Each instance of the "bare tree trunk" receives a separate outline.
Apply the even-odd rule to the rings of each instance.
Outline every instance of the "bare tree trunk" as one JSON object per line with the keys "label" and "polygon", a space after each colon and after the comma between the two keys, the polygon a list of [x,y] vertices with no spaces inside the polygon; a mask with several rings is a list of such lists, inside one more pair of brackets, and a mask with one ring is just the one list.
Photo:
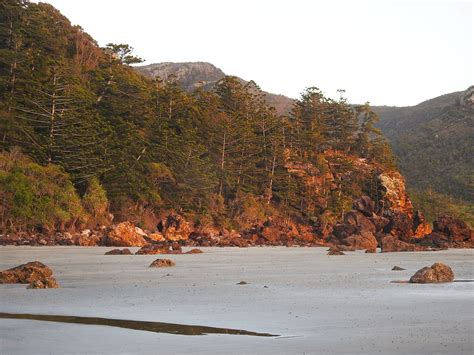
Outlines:
{"label": "bare tree trunk", "polygon": [[51,104],[50,121],[49,141],[48,156],[47,161],[48,159],[48,163],[52,163],[52,155],[54,143],[55,130],[56,118],[56,95],[57,77],[56,72],[53,76],[53,83],[52,100]]}
{"label": "bare tree trunk", "polygon": [[221,160],[221,177],[219,191],[219,195],[222,196],[223,190],[223,182],[224,174],[225,158],[226,140],[226,132],[224,132],[223,139],[222,149]]}

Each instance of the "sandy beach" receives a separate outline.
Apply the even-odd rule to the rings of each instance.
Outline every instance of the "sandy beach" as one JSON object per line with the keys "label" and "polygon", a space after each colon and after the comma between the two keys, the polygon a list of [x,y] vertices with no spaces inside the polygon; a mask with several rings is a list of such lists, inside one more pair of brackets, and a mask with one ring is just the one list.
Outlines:
{"label": "sandy beach", "polygon": [[[175,260],[176,267],[153,269],[147,266],[160,255],[103,256],[111,248],[95,247],[0,247],[0,269],[4,269],[37,259],[52,268],[61,289],[30,290],[24,285],[0,285],[0,312],[79,316],[163,322],[239,329],[280,335],[274,338],[243,335],[176,335],[118,328],[109,326],[56,323],[31,320],[0,319],[0,353],[5,354],[76,354],[265,353],[314,353],[365,354],[380,353],[471,354],[474,350],[474,282],[456,282],[448,284],[402,284],[389,282],[395,280],[407,280],[416,270],[439,261],[451,265],[457,280],[474,280],[474,251],[464,249],[433,252],[366,254],[362,252],[347,252],[345,256],[326,256],[326,248],[203,248],[204,254],[160,256]],[[406,271],[390,271],[394,265],[402,266]],[[240,280],[248,283],[239,286]]]}

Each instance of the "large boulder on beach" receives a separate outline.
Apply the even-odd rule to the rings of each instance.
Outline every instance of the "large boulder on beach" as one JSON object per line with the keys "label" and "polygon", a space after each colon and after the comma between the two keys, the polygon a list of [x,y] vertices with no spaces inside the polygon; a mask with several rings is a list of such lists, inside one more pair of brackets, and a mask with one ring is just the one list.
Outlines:
{"label": "large boulder on beach", "polygon": [[32,261],[7,270],[0,272],[0,283],[4,283],[9,284],[13,283],[30,284],[34,288],[58,288],[59,286],[57,282],[53,277],[53,271],[46,265],[38,261]]}
{"label": "large boulder on beach", "polygon": [[132,223],[128,222],[123,222],[112,227],[112,229],[108,233],[105,242],[106,246],[127,247],[131,247],[135,246],[140,247],[146,245],[147,241],[137,231],[135,227]]}
{"label": "large boulder on beach", "polygon": [[157,268],[160,267],[171,267],[175,266],[175,262],[169,259],[157,259],[151,263],[149,267],[153,267]]}
{"label": "large boulder on beach", "polygon": [[425,267],[417,271],[410,279],[410,283],[433,283],[454,282],[454,273],[450,267],[442,263],[436,263],[429,267]]}

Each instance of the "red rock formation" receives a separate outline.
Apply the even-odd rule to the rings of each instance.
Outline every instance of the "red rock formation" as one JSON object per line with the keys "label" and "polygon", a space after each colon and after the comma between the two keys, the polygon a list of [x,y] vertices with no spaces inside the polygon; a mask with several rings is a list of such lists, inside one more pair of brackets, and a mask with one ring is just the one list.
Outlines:
{"label": "red rock formation", "polygon": [[0,283],[29,283],[32,288],[58,288],[59,286],[56,280],[52,277],[53,271],[49,267],[38,261],[34,261],[0,272]]}
{"label": "red rock formation", "polygon": [[414,237],[420,238],[431,233],[432,231],[431,225],[427,222],[422,212],[418,210],[417,210],[414,215],[413,220],[413,227]]}
{"label": "red rock formation", "polygon": [[162,234],[166,241],[173,241],[188,240],[189,237],[193,230],[189,222],[182,216],[178,214],[172,213],[165,218],[159,222],[157,227],[159,232]]}
{"label": "red rock formation", "polygon": [[132,223],[128,222],[123,222],[114,226],[108,233],[105,242],[105,246],[127,247],[131,247],[136,246],[140,247],[147,244],[146,240],[136,231],[135,227]]}
{"label": "red rock formation", "polygon": [[376,250],[378,243],[375,235],[376,229],[370,219],[360,212],[356,211],[351,211],[345,214],[343,223],[338,224],[334,227],[333,234],[329,240],[332,243],[342,250]]}

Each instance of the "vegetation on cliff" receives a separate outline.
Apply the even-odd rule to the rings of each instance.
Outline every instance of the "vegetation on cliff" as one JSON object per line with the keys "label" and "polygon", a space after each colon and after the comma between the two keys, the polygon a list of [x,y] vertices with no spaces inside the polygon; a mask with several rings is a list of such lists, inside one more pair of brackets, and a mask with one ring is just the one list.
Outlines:
{"label": "vegetation on cliff", "polygon": [[127,44],[110,44],[102,48],[78,26],[71,26],[70,22],[49,4],[16,0],[1,1],[0,53],[0,128],[2,152],[0,196],[3,228],[63,228],[111,221],[111,211],[117,220],[130,220],[143,226],[155,226],[160,212],[172,210],[185,214],[199,224],[237,228],[275,216],[308,224],[334,221],[351,208],[352,200],[364,194],[379,202],[381,188],[379,176],[382,172],[395,170],[394,159],[387,142],[375,125],[378,118],[369,105],[352,106],[342,97],[332,100],[316,88],[307,88],[295,103],[289,115],[280,115],[265,102],[263,93],[254,82],[243,83],[235,77],[223,77],[210,92],[198,88],[192,93],[185,92],[173,78],[149,79],[136,72],[130,65],[141,61]]}

